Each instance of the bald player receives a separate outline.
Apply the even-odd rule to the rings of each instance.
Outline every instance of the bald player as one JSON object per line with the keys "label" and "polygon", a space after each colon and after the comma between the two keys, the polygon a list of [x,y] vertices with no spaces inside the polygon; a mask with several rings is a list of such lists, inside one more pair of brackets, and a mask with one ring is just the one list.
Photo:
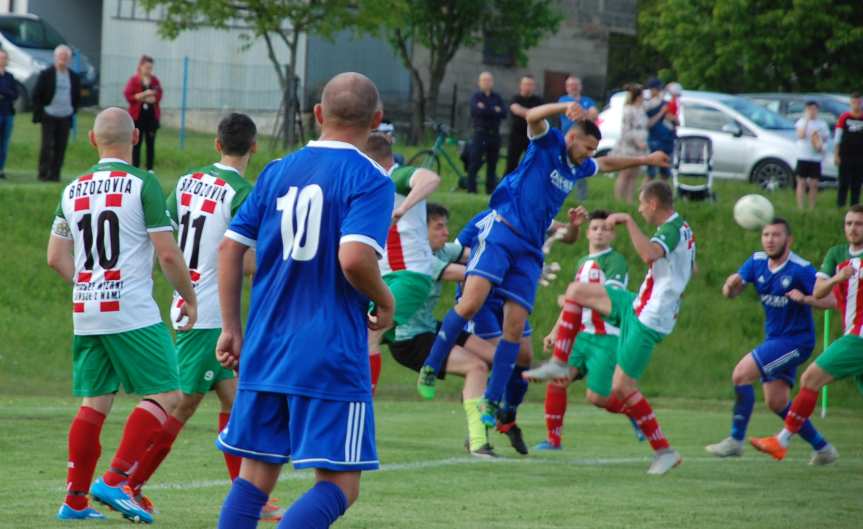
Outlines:
{"label": "bald player", "polygon": [[[106,517],[88,505],[87,493],[131,520],[150,523],[154,518],[133,499],[126,484],[131,469],[161,429],[180,398],[177,361],[171,338],[153,298],[152,261],[155,254],[167,279],[186,301],[178,318],[187,319],[183,330],[192,329],[197,317],[197,300],[185,261],[174,239],[164,196],[155,176],[130,165],[133,145],[139,138],[130,115],[124,109],[108,108],[98,115],[88,138],[99,154],[99,162],[64,188],[56,211],[47,252],[47,262],[73,289],[73,394],[84,398],[69,431],[68,452],[67,496],[57,515],[60,520],[101,519]],[[121,384],[127,393],[143,395],[141,401],[128,417],[120,443],[106,473],[90,487],[94,470],[100,455],[100,431]]]}
{"label": "bald player", "polygon": [[[314,468],[316,483],[287,510],[278,528],[320,529],[330,527],[358,497],[361,471],[378,469],[366,329],[388,329],[393,323],[394,301],[377,268],[392,218],[395,188],[385,170],[359,151],[381,120],[377,88],[367,77],[356,73],[343,73],[329,80],[313,113],[321,127],[321,139],[284,158],[271,162],[262,172],[255,187],[231,223],[221,247],[218,266],[222,330],[216,352],[225,368],[239,367],[241,374],[231,419],[216,441],[222,451],[242,458],[241,469],[222,507],[219,529],[253,529],[285,463],[291,461],[295,469]],[[242,332],[240,311],[244,253],[256,247],[256,271],[245,337]],[[376,308],[373,316],[366,314],[370,300]]]}

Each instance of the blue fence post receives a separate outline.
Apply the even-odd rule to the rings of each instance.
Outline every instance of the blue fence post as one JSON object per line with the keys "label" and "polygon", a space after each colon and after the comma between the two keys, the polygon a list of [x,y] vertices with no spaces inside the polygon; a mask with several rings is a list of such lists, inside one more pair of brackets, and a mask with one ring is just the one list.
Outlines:
{"label": "blue fence post", "polygon": [[181,99],[179,140],[180,148],[185,149],[186,121],[186,111],[187,105],[188,83],[189,61],[188,56],[184,56],[183,61],[183,77]]}
{"label": "blue fence post", "polygon": [[[82,77],[81,72],[81,66],[80,51],[76,49],[73,52],[73,59],[72,70],[77,73]],[[73,113],[71,126],[72,140],[73,142],[77,141],[77,113]]]}

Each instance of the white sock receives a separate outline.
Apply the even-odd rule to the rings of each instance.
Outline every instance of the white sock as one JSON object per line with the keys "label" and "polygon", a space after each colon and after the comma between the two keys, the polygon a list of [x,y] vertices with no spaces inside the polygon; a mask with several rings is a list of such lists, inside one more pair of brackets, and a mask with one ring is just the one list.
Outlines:
{"label": "white sock", "polygon": [[779,433],[776,437],[780,444],[785,448],[787,448],[793,435],[793,433],[784,428]]}

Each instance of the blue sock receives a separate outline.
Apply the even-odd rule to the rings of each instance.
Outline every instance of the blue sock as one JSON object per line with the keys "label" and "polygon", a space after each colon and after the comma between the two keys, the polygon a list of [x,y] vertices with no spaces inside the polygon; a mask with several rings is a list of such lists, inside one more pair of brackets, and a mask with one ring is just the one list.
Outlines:
{"label": "blue sock", "polygon": [[[814,450],[819,450],[823,448],[827,445],[827,442],[817,430],[808,418],[797,434],[811,445]],[[789,402],[782,411],[777,413],[778,416],[784,420],[791,406],[791,402]]]}
{"label": "blue sock", "polygon": [[424,363],[425,366],[431,366],[437,374],[441,373],[445,366],[444,363],[453,348],[458,337],[466,325],[467,321],[458,314],[454,309],[450,309],[443,319],[441,327],[436,337],[430,352]]}
{"label": "blue sock", "polygon": [[348,501],[341,489],[333,483],[325,481],[319,481],[301,497],[296,500],[282,518],[277,529],[327,529],[348,509]]}
{"label": "blue sock", "polygon": [[505,392],[505,402],[504,411],[513,413],[523,401],[528,388],[528,382],[522,378],[522,373],[530,368],[516,365],[508,382]]}
{"label": "blue sock", "polygon": [[498,403],[503,399],[504,392],[512,374],[519,351],[520,347],[520,342],[511,342],[501,338],[495,352],[491,373],[485,393],[485,397],[489,402]]}
{"label": "blue sock", "polygon": [[748,425],[753,411],[755,399],[754,387],[750,384],[745,385],[735,385],[736,399],[733,409],[733,415],[731,433],[731,437],[738,441],[743,441],[745,437]]}
{"label": "blue sock", "polygon": [[259,520],[261,511],[268,499],[268,495],[259,489],[255,485],[248,481],[238,477],[234,480],[231,488],[223,504],[218,523],[218,529],[255,529]]}

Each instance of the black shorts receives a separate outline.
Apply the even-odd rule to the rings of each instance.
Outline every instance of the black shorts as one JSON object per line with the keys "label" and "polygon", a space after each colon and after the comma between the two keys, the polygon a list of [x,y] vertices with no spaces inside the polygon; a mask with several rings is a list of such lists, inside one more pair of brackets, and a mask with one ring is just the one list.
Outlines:
{"label": "black shorts", "polygon": [[[412,339],[394,342],[389,347],[391,353],[394,359],[400,364],[417,372],[419,372],[430,352],[436,337],[436,333],[428,333],[417,334]],[[463,330],[456,339],[456,346],[464,346],[471,334]],[[445,379],[446,370],[444,368],[438,375],[438,379]],[[444,367],[448,359],[443,362]]]}
{"label": "black shorts", "polygon": [[804,160],[798,160],[797,162],[796,173],[799,178],[821,180],[822,176],[821,169],[821,162]]}

